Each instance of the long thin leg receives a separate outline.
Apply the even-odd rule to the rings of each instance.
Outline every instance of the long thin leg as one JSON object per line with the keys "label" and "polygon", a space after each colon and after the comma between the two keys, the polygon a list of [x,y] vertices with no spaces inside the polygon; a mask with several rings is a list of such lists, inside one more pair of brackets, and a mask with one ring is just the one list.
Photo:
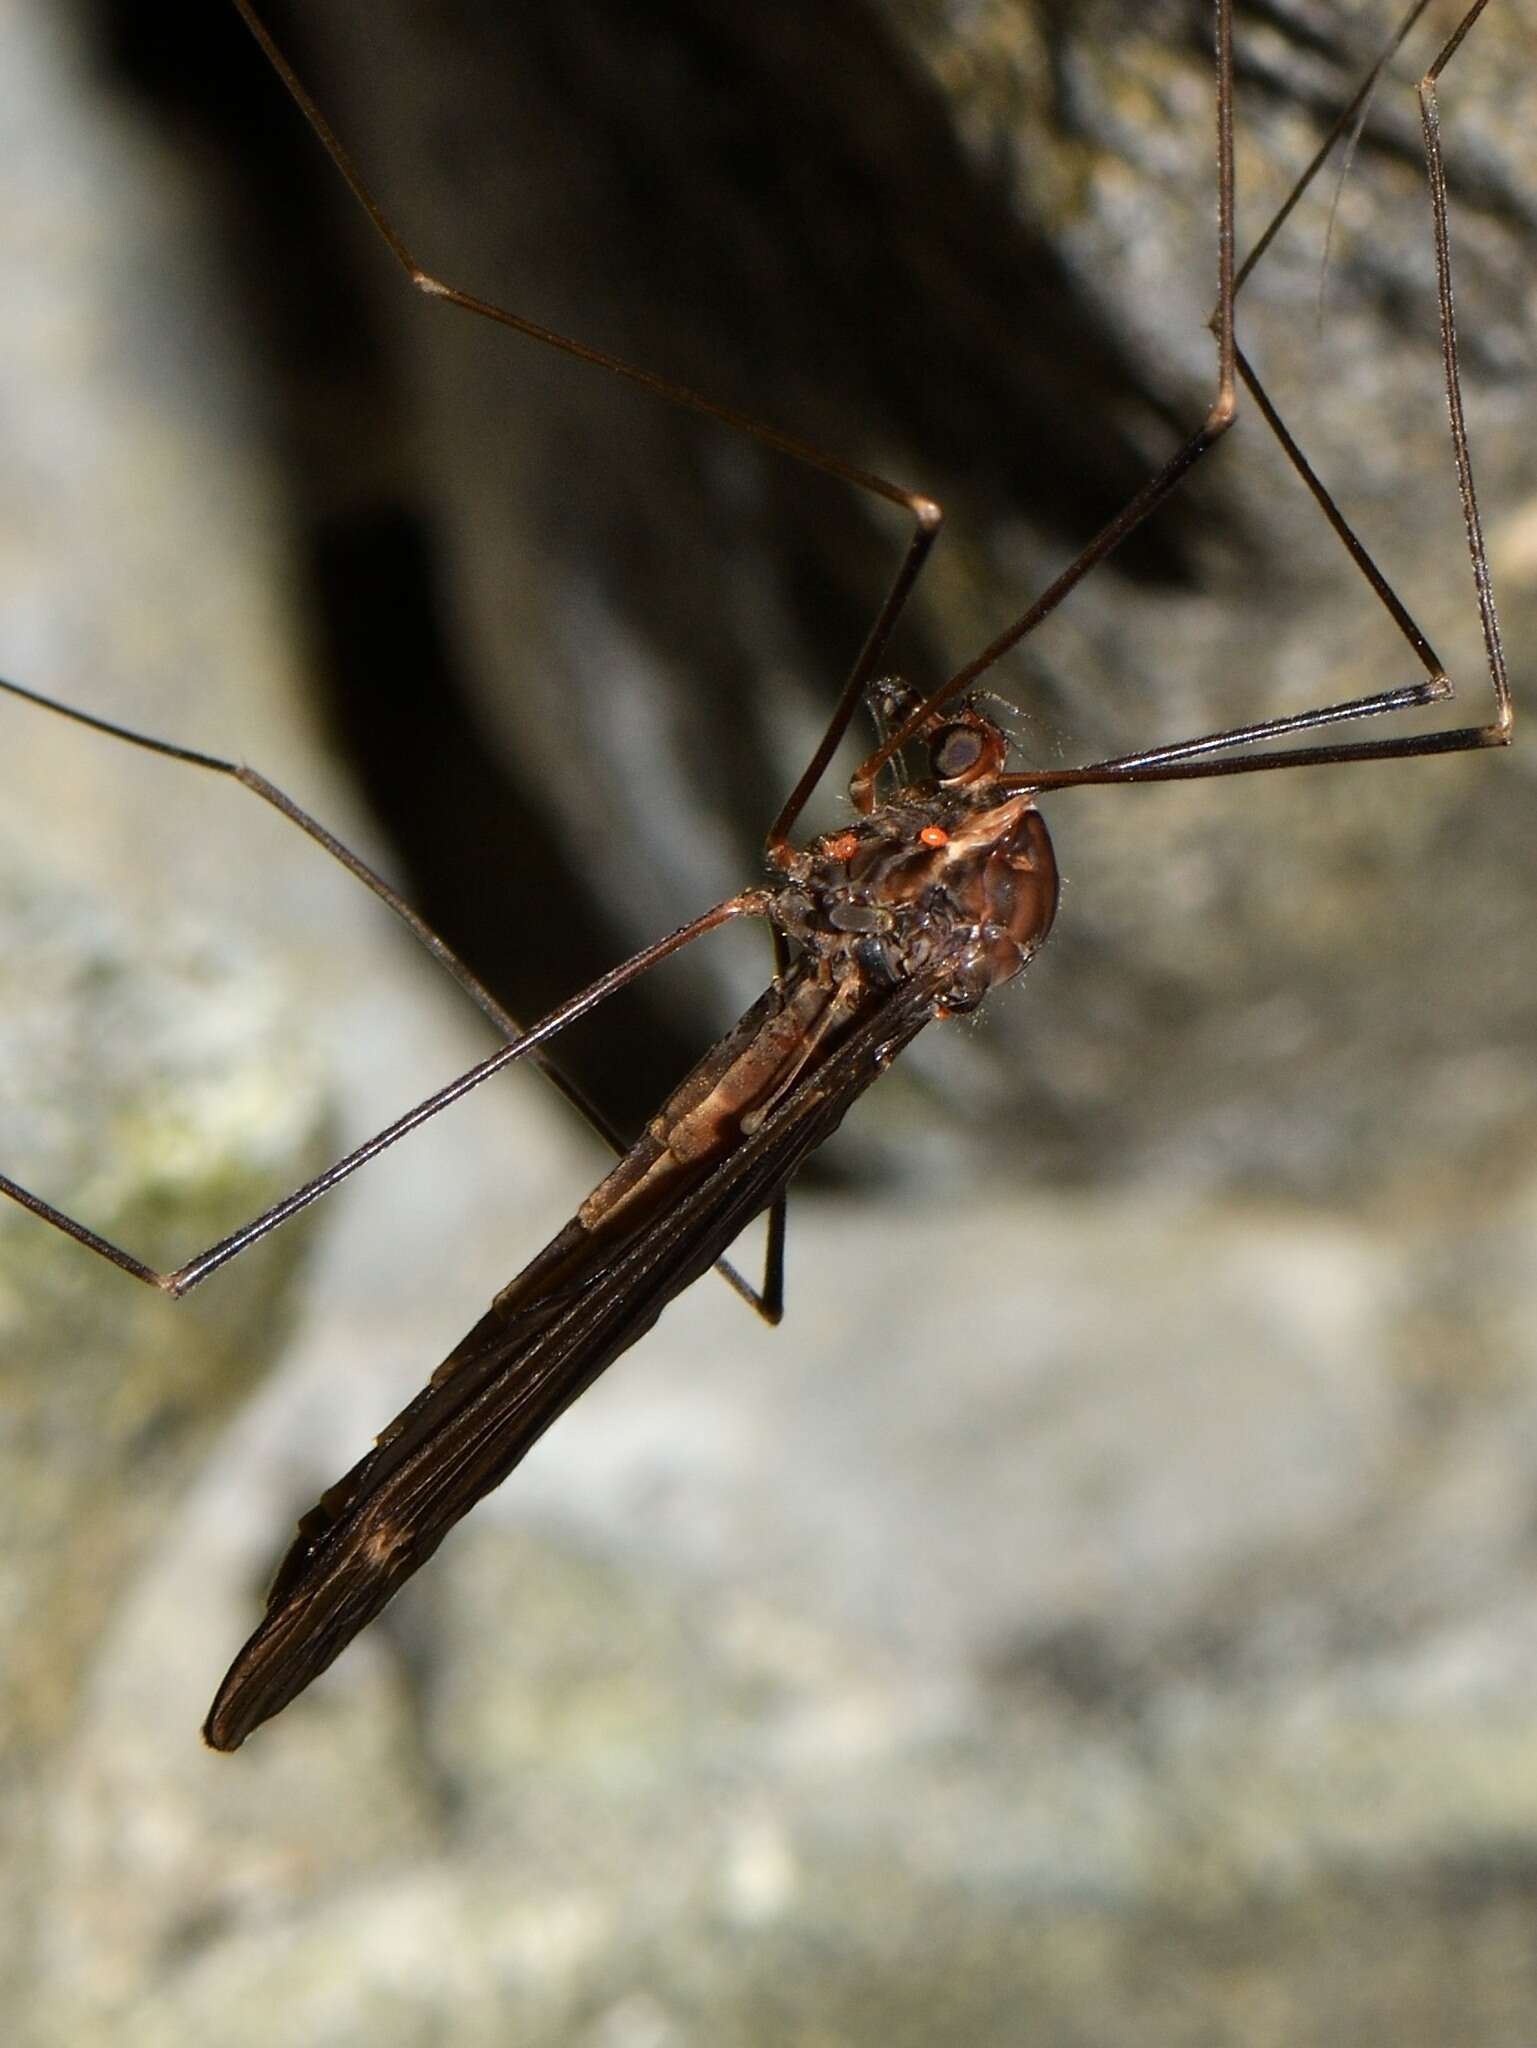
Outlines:
{"label": "long thin leg", "polygon": [[[1338,723],[1429,706],[1451,695],[1451,685],[1444,676],[1363,698],[1283,716],[1101,761],[1083,768],[1051,771],[1020,771],[998,778],[1001,788],[1040,790],[1111,781],[1180,779],[1178,766],[1261,742]],[[1243,768],[1244,762],[1199,772],[1223,773]],[[1265,758],[1278,764],[1295,757],[1290,753]]]}
{"label": "long thin leg", "polygon": [[[1431,207],[1442,356],[1455,466],[1496,714],[1487,725],[1233,757],[1227,749],[1352,718],[1422,706],[1454,694],[1440,660],[1291,435],[1234,338],[1233,311],[1237,291],[1321,167],[1333,143],[1355,118],[1387,62],[1429,3],[1418,0],[1237,273],[1232,268],[1233,190],[1231,0],[1217,0],[1219,299],[1213,321],[1219,356],[1218,395],[1206,422],[1144,489],[1012,626],[932,693],[856,772],[854,793],[873,788],[873,776],[894,751],[1030,631],[1169,494],[1232,419],[1233,375],[1240,377],[1288,459],[1427,673],[1427,683],[1074,769],[1029,772],[1008,779],[1011,786],[1045,790],[1107,782],[1181,780],[1359,760],[1412,757],[1507,745],[1514,716],[1477,502],[1463,408],[1454,312],[1446,181],[1440,144],[1437,82],[1488,1],[1474,0],[1418,85]],[[1213,432],[1224,398],[1229,408]]]}
{"label": "long thin leg", "polygon": [[783,1190],[774,1200],[768,1211],[763,1280],[756,1290],[727,1259],[717,1260],[716,1269],[746,1303],[750,1306],[771,1326],[777,1326],[783,1316],[787,1195]]}
{"label": "long thin leg", "polygon": [[[436,933],[384,878],[276,785],[249,766],[166,741],[96,715],[18,683],[0,677],[0,691],[80,725],[136,747],[232,780],[275,808],[378,897],[443,969],[451,975],[506,1040],[521,1036],[522,1026]],[[573,1103],[595,1120],[597,1129],[611,1136],[572,1083],[542,1053],[531,1056]]]}
{"label": "long thin leg", "polygon": [[509,1065],[536,1052],[541,1045],[624,986],[704,934],[743,915],[767,915],[770,897],[766,890],[752,890],[731,897],[609,972],[506,1045],[464,1072],[262,1214],[170,1272],[156,1270],[12,1180],[0,1174],[0,1192],[134,1278],[178,1298],[423,1123]]}
{"label": "long thin leg", "polygon": [[1230,427],[1236,414],[1236,353],[1233,324],[1235,257],[1232,0],[1216,0],[1218,295],[1214,324],[1218,360],[1215,390],[1204,420],[1168,461],[1014,622],[923,700],[881,742],[859,766],[850,782],[850,796],[857,809],[867,813],[874,807],[877,773],[940,712],[1050,615],[1078,584],[1150,516]]}
{"label": "long thin leg", "polygon": [[435,276],[420,263],[366,184],[350,156],[258,16],[250,0],[232,2],[367,217],[414,287],[425,295],[494,322],[578,360],[621,377],[669,403],[711,418],[786,456],[908,512],[914,528],[895,575],[840,694],[820,744],[768,832],[765,845],[769,858],[782,866],[789,853],[788,834],[832,758],[859,705],[941,527],[944,512],[935,501],[654,372],[555,331]]}
{"label": "long thin leg", "polygon": [[[1,677],[0,691],[83,726],[158,755],[228,778],[269,804],[332,857],[382,901],[432,957],[458,983],[509,1044],[524,1039],[523,1027],[446,943],[383,877],[275,784],[251,767],[163,740],[93,714]],[[527,1048],[529,1058],[618,1154],[626,1150],[626,1140],[572,1078],[538,1044]],[[778,1322],[782,1308],[782,1262],[777,1277],[770,1266],[761,1292],[753,1290],[727,1259],[719,1260],[716,1268],[735,1291],[769,1321]],[[0,1176],[0,1186],[21,1198],[14,1185]],[[783,1216],[779,1216],[778,1245],[782,1256]],[[770,1254],[776,1241],[771,1229]]]}

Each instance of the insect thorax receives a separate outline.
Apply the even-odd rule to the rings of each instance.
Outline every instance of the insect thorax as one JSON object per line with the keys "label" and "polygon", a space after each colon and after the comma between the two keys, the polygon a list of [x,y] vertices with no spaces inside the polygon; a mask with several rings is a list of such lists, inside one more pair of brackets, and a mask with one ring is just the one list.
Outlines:
{"label": "insect thorax", "polygon": [[936,981],[936,1012],[973,1009],[993,987],[1017,974],[1048,934],[1057,904],[1058,877],[1048,832],[1028,793],[992,793],[976,787],[947,791],[930,784],[908,789],[853,826],[817,839],[800,855],[790,885],[777,893],[773,918],[837,982],[856,978],[869,986],[888,987],[919,978]]}

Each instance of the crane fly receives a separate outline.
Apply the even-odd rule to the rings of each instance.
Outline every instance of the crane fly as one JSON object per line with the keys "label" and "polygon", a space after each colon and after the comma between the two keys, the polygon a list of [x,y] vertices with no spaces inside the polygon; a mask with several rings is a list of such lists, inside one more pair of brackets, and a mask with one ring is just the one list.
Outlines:
{"label": "crane fly", "polygon": [[[781,431],[476,296],[419,265],[248,1],[232,1],[388,251],[422,293],[618,376],[896,508],[911,524],[895,574],[821,740],[766,836],[767,880],[732,896],[629,959],[525,1031],[382,878],[257,771],[124,728],[11,681],[7,693],[151,751],[242,783],[332,854],[397,914],[493,1020],[507,1042],[271,1209],[173,1271],[159,1272],[8,1178],[0,1190],[132,1277],[178,1298],[438,1111],[516,1061],[533,1058],[606,1134],[621,1157],[573,1218],[505,1289],[373,1447],[303,1518],[257,1626],[220,1685],[203,1732],[212,1748],[232,1751],[322,1672],[434,1551],[453,1524],[502,1481],[563,1410],[654,1324],[669,1302],[714,1265],[771,1322],[782,1314],[785,1193],[794,1174],[897,1055],[931,1022],[971,1011],[1023,969],[1049,934],[1059,899],[1055,856],[1037,800],[1068,787],[1191,779],[1504,747],[1514,724],[1462,413],[1436,85],[1488,1],[1470,6],[1419,85],[1451,442],[1495,707],[1488,723],[1374,738],[1293,737],[1437,703],[1453,694],[1443,665],[1293,439],[1236,340],[1233,315],[1242,284],[1429,1],[1418,1],[1242,266],[1234,253],[1233,0],[1216,0],[1217,375],[1206,415],[1155,474],[1018,618],[939,684],[920,690],[883,673],[888,641],[941,530],[938,504]],[[1241,385],[1423,670],[1419,681],[1066,769],[1011,765],[1008,736],[986,708],[981,679],[1162,504],[1232,424]],[[704,934],[742,917],[764,920],[775,942],[772,985],[671,1094],[635,1143],[624,1142],[551,1062],[547,1046],[567,1024]],[[862,705],[875,712],[878,740],[849,783],[852,822],[797,845],[795,827]],[[768,1212],[764,1279],[755,1289],[724,1258],[744,1226]]]}

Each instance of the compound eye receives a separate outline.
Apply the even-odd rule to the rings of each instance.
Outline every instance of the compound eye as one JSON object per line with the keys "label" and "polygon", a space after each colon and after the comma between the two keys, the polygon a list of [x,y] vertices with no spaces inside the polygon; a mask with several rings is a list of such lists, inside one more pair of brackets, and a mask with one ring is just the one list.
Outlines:
{"label": "compound eye", "polygon": [[934,739],[931,750],[931,761],[934,774],[941,782],[963,778],[975,769],[986,749],[985,735],[973,726],[957,724],[943,729]]}

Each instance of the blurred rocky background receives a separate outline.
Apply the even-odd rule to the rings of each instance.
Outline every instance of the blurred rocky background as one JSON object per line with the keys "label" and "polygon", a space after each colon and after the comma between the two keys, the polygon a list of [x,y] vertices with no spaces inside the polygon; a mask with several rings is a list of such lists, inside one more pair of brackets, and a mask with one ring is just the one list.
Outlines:
{"label": "blurred rocky background", "polygon": [[[1537,1968],[1534,1556],[1532,767],[1514,755],[1059,798],[1049,811],[1068,885],[1052,947],[977,1026],[932,1033],[876,1093],[793,1213],[788,1327],[764,1333],[714,1284],[678,1304],[318,1690],[232,1762],[200,1753],[194,1727],[291,1525],[585,1189],[601,1156],[529,1077],[481,1095],[174,1312],[16,1214],[0,1224],[6,1458],[6,2005],[38,2040],[584,2043],[1284,2042],[1386,2029],[1403,2042],[1526,2042]],[[223,7],[3,4],[0,673],[267,771],[387,867],[524,1014],[739,884],[862,636],[904,535],[884,509],[408,292]],[[1204,6],[882,3],[728,14],[706,7],[274,9],[304,71],[423,261],[456,283],[663,370],[944,500],[951,520],[898,659],[921,682],[955,667],[1022,606],[1205,409],[1211,371],[1211,95]],[[154,1257],[178,1258],[476,1056],[486,1039],[363,895],[247,797],[13,706],[4,722],[4,1167]],[[1251,419],[1150,531],[989,681],[1013,706],[1022,757],[1057,764],[1413,680],[1414,664]],[[1413,79],[1457,13],[1436,5],[1367,114],[1348,180],[1331,171],[1243,294],[1244,343],[1481,718],[1481,657],[1445,436]],[[1470,418],[1517,690],[1528,684],[1537,583],[1530,0],[1494,0],[1444,86]],[[1387,34],[1391,11],[1275,0],[1239,15],[1244,241],[1261,226]],[[572,1046],[573,1064],[630,1124],[760,978],[748,935],[690,956]]]}

